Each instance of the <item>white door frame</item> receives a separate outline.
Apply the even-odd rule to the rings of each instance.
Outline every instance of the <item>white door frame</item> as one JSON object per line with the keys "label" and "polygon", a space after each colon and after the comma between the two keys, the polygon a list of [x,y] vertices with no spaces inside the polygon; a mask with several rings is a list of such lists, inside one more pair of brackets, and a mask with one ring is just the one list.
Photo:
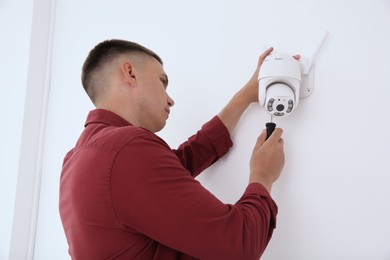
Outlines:
{"label": "white door frame", "polygon": [[14,212],[9,255],[9,259],[34,259],[35,238],[37,222],[42,171],[42,159],[45,137],[46,119],[51,79],[52,42],[53,43],[56,0],[34,0],[33,5],[33,12],[27,83],[26,90],[25,105],[19,163]]}

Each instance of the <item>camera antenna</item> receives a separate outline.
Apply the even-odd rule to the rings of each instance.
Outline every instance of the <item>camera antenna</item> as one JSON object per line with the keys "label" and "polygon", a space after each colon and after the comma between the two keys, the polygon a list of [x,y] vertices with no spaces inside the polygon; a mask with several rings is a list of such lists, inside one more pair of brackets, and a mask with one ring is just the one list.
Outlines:
{"label": "camera antenna", "polygon": [[329,34],[329,31],[325,31],[325,32],[322,37],[320,43],[317,47],[312,58],[309,61],[309,63],[303,73],[308,76],[313,66],[317,59],[318,55],[324,44]]}

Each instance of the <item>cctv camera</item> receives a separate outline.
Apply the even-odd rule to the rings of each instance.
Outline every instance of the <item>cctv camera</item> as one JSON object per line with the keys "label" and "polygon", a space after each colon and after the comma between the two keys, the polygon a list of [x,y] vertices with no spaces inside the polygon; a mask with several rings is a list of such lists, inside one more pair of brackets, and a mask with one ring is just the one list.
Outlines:
{"label": "cctv camera", "polygon": [[275,53],[277,54],[270,54],[264,61],[259,73],[259,99],[260,105],[265,107],[268,113],[274,116],[280,117],[289,115],[294,110],[298,104],[300,95],[301,75],[301,71],[299,61],[288,55]]}
{"label": "cctv camera", "polygon": [[314,67],[316,59],[330,32],[326,31],[315,51],[313,56],[310,60],[301,57],[299,61],[289,55],[278,53],[273,53],[267,56],[262,65],[260,70],[258,79],[259,83],[259,102],[261,106],[265,107],[267,112],[272,116],[281,117],[289,115],[298,105],[300,98],[306,98],[312,94],[314,87]]}
{"label": "cctv camera", "polygon": [[289,115],[297,106],[300,98],[305,98],[311,95],[314,88],[314,67],[315,61],[329,33],[330,32],[326,31],[311,60],[304,58],[302,58],[298,61],[291,56],[279,53],[272,53],[266,57],[260,69],[258,79],[259,85],[259,89],[258,93],[259,97],[259,104],[265,107],[267,112],[271,115],[271,122],[266,123],[267,134],[267,138],[271,135],[277,125],[272,121],[272,117],[283,117]]}

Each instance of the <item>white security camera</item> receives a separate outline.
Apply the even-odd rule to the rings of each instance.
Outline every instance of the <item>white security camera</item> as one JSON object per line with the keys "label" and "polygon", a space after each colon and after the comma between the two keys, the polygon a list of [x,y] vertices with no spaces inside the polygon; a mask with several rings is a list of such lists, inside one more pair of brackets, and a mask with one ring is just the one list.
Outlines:
{"label": "white security camera", "polygon": [[261,106],[265,107],[266,111],[272,116],[281,117],[291,114],[298,105],[300,98],[304,98],[310,96],[314,88],[314,63],[329,33],[326,31],[311,60],[301,57],[299,61],[289,55],[280,53],[273,53],[267,56],[262,65],[259,74],[259,102]]}
{"label": "white security camera", "polygon": [[295,109],[298,104],[300,96],[301,77],[301,73],[299,61],[288,55],[275,53],[277,54],[269,54],[264,61],[260,70],[259,77],[259,99],[260,105],[265,107],[267,112],[274,116],[280,117],[288,115]]}

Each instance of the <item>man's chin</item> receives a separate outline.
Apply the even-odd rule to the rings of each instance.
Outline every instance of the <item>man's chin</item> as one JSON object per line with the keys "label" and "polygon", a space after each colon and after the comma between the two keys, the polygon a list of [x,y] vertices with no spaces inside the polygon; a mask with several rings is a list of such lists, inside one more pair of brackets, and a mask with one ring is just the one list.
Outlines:
{"label": "man's chin", "polygon": [[166,123],[166,121],[164,121],[160,126],[156,126],[155,131],[152,132],[156,133],[160,131],[165,127]]}

